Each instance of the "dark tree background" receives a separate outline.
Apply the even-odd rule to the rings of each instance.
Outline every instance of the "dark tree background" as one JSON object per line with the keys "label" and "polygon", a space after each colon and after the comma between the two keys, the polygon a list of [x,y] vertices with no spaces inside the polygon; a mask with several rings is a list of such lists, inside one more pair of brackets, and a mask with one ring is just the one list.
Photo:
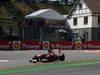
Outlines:
{"label": "dark tree background", "polygon": [[0,2],[8,2],[10,0],[0,0]]}

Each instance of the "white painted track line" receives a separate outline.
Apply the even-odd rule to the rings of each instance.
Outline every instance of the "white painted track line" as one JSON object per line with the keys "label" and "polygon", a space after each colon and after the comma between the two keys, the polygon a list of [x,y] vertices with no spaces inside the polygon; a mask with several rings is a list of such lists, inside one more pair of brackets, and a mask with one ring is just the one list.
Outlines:
{"label": "white painted track line", "polygon": [[0,62],[10,62],[12,60],[0,60]]}

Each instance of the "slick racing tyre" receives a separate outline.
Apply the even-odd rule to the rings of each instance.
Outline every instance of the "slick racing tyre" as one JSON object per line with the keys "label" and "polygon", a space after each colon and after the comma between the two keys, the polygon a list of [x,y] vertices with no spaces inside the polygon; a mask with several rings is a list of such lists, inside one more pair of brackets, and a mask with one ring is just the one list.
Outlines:
{"label": "slick racing tyre", "polygon": [[30,59],[29,62],[32,62],[32,59]]}

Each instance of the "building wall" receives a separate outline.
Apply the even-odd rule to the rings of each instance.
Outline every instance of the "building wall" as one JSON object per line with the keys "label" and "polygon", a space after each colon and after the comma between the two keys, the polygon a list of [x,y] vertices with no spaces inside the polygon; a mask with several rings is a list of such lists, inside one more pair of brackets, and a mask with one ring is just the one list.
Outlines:
{"label": "building wall", "polygon": [[[73,41],[92,41],[93,37],[92,39],[92,29],[90,28],[81,28],[79,29],[72,29],[72,31],[77,33],[78,35],[78,37],[75,37],[75,34],[73,37]],[[88,33],[88,35],[85,39],[83,35],[85,33]]]}
{"label": "building wall", "polygon": [[[72,29],[73,33],[74,33],[74,36],[73,36],[75,42],[75,38],[76,39],[79,38],[80,38],[82,41],[84,37],[84,33],[87,33],[88,35],[85,41],[100,41],[100,25],[98,25],[98,16],[96,15],[94,16],[91,11],[88,7],[84,2],[83,0],[80,0],[79,4],[75,6],[69,15],[68,19],[67,20],[71,29]],[[84,17],[87,16],[88,18],[88,24],[85,25],[84,22]],[[73,23],[73,19],[76,18],[77,18],[77,25],[74,25]],[[79,5],[80,3],[84,5],[83,6],[80,10],[79,8]],[[76,36],[76,32],[78,35],[78,37],[77,37],[78,38],[74,37],[75,35]]]}
{"label": "building wall", "polygon": [[[100,41],[100,28],[81,28],[83,29],[79,28],[81,29],[73,29],[73,32],[76,32],[77,31],[79,36],[81,37],[78,37],[78,40],[80,38],[82,42],[83,38],[83,35],[86,31],[88,34],[88,35],[85,41]],[[77,39],[77,38],[73,38],[74,40]]]}
{"label": "building wall", "polygon": [[92,16],[92,25],[95,29],[96,28],[99,26],[97,25],[98,21],[97,23],[98,19],[97,16]]}
{"label": "building wall", "polygon": [[92,28],[92,41],[100,41],[100,28]]}
{"label": "building wall", "polygon": [[93,28],[97,28],[100,27],[100,25],[98,23],[98,16],[92,16],[92,24]]}
{"label": "building wall", "polygon": [[84,25],[84,18],[85,14],[83,17],[77,17],[77,21],[78,21],[76,26],[73,25],[73,18],[69,19],[68,18],[68,22],[69,24],[71,29],[86,28],[91,28],[93,24],[92,23],[92,16],[85,15],[88,16],[88,20],[89,20],[87,25]]}
{"label": "building wall", "polygon": [[[86,4],[82,1],[80,3],[84,4],[83,5],[82,9],[79,9],[79,5],[76,6],[68,19],[68,23],[69,23],[71,29],[84,28],[91,28],[92,26],[92,15],[91,11]],[[87,16],[88,16],[88,24],[86,25],[84,25],[84,17]],[[76,18],[77,18],[78,22],[76,26],[73,25],[73,19]]]}

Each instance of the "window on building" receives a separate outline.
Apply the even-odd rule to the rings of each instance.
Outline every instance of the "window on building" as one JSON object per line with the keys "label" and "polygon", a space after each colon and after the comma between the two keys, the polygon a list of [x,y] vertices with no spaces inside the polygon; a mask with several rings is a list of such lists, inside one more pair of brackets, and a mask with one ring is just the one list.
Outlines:
{"label": "window on building", "polygon": [[0,34],[3,34],[3,29],[1,25],[0,28]]}
{"label": "window on building", "polygon": [[73,24],[76,25],[77,25],[77,18],[74,18],[73,20]]}
{"label": "window on building", "polygon": [[79,37],[79,34],[78,33],[74,33],[74,37],[77,38]]}
{"label": "window on building", "polygon": [[84,23],[85,25],[88,24],[88,17],[86,15],[84,18]]}
{"label": "window on building", "polygon": [[100,41],[100,32],[98,32],[97,39],[98,37],[98,41]]}
{"label": "window on building", "polygon": [[88,32],[84,32],[83,37],[83,41],[88,41]]}
{"label": "window on building", "polygon": [[98,16],[98,25],[100,25],[100,16]]}
{"label": "window on building", "polygon": [[80,2],[79,6],[79,9],[82,9],[82,4]]}

